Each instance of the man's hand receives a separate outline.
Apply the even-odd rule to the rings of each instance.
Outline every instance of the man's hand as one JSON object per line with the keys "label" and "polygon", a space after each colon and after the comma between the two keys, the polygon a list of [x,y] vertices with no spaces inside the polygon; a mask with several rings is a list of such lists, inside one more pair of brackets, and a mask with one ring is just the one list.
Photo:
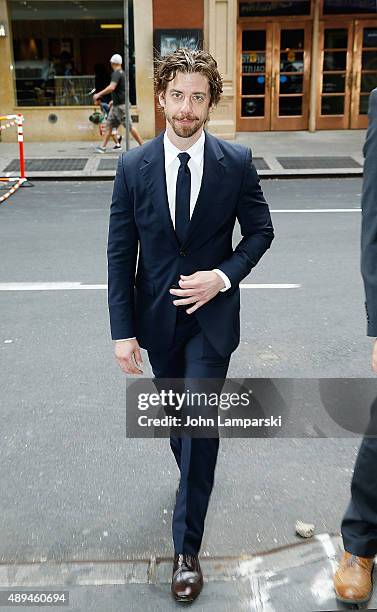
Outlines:
{"label": "man's hand", "polygon": [[139,375],[143,372],[141,368],[143,364],[139,345],[136,339],[131,340],[115,341],[115,356],[118,363],[123,372],[127,374],[135,374]]}
{"label": "man's hand", "polygon": [[377,339],[376,339],[373,346],[372,355],[372,368],[375,373],[377,373]]}
{"label": "man's hand", "polygon": [[172,301],[175,306],[184,306],[188,304],[195,304],[185,311],[190,315],[203,305],[215,297],[220,290],[225,287],[224,282],[216,272],[212,271],[198,271],[191,275],[187,276],[181,275],[179,282],[180,289],[170,289],[170,293],[182,299]]}
{"label": "man's hand", "polygon": [[98,93],[95,93],[93,96],[93,102],[96,103],[97,103],[98,99],[99,101],[99,97]]}

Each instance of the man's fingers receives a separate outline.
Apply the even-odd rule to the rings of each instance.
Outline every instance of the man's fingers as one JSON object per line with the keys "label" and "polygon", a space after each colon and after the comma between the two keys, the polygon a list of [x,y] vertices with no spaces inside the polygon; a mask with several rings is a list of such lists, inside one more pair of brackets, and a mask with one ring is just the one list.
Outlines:
{"label": "man's fingers", "polygon": [[186,314],[191,314],[201,307],[201,306],[205,304],[207,302],[201,301],[197,301],[195,305],[186,311],[188,313]]}
{"label": "man's fingers", "polygon": [[134,352],[134,356],[136,364],[138,365],[142,365],[143,363],[143,361],[140,349],[136,349]]}
{"label": "man's fingers", "polygon": [[128,361],[122,360],[123,361],[118,360],[118,364],[120,368],[124,373],[128,374],[132,374],[134,372],[132,372],[130,367]]}
{"label": "man's fingers", "polygon": [[173,295],[175,295],[185,297],[192,296],[193,293],[192,290],[193,289],[187,288],[183,289],[170,289],[170,293]]}
{"label": "man's fingers", "polygon": [[193,288],[197,287],[199,284],[201,282],[196,279],[192,279],[188,278],[189,279],[182,279],[182,277],[179,281],[179,285],[186,289]]}
{"label": "man's fingers", "polygon": [[119,365],[123,372],[129,374],[138,374],[143,373],[135,366],[132,356],[117,359]]}
{"label": "man's fingers", "polygon": [[128,360],[124,360],[121,362],[119,362],[120,367],[124,373],[129,374],[134,374],[136,373],[136,369]]}
{"label": "man's fingers", "polygon": [[136,374],[138,374],[142,372],[138,367],[135,361],[135,357],[133,352],[128,359],[128,366],[131,371],[131,373]]}
{"label": "man's fingers", "polygon": [[138,375],[142,374],[141,366],[143,362],[139,345],[136,339],[129,339],[122,342],[115,342],[115,356],[118,364],[122,371],[127,374],[133,374]]}
{"label": "man's fingers", "polygon": [[197,302],[200,299],[197,297],[193,297],[195,296],[184,299],[176,300],[172,301],[174,305],[179,306],[190,304]]}
{"label": "man's fingers", "polygon": [[139,367],[139,364],[137,363],[135,354],[134,352],[131,356],[130,360],[131,366],[135,371],[132,373],[142,373],[142,371]]}
{"label": "man's fingers", "polygon": [[125,373],[130,374],[138,375],[142,373],[142,371],[137,368],[133,365],[128,364],[128,366],[124,368],[122,368]]}

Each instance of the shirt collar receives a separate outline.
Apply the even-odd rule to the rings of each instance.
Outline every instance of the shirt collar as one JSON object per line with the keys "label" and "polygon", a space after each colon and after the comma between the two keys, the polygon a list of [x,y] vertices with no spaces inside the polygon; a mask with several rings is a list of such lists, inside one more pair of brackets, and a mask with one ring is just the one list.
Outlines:
{"label": "shirt collar", "polygon": [[[194,161],[198,165],[202,164],[204,152],[205,134],[204,129],[199,139],[186,151]],[[172,163],[179,153],[182,153],[182,151],[174,145],[168,137],[165,130],[164,137],[165,166],[166,168]]]}

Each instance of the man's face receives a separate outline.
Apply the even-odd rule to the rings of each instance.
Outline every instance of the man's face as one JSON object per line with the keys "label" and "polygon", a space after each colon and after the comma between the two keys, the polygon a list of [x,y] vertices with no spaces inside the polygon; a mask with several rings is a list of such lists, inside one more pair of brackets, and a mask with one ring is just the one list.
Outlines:
{"label": "man's face", "polygon": [[159,101],[164,110],[165,116],[177,136],[187,138],[193,136],[203,125],[208,118],[210,103],[210,91],[208,78],[200,73],[187,73],[177,72],[175,78],[169,82],[165,93],[159,94]]}

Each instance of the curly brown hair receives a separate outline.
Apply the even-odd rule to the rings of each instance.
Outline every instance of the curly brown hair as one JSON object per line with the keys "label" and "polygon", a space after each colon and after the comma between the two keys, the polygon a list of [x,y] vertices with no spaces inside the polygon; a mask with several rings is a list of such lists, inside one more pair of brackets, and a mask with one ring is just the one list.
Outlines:
{"label": "curly brown hair", "polygon": [[219,73],[216,61],[211,54],[203,50],[197,49],[195,50],[183,48],[179,48],[174,52],[163,57],[157,58],[155,63],[154,84],[155,92],[157,96],[161,93],[165,93],[169,82],[173,80],[178,72],[187,73],[192,73],[197,72],[207,77],[209,82],[210,92],[210,102],[209,106],[215,106],[219,102],[222,91],[223,81]]}

